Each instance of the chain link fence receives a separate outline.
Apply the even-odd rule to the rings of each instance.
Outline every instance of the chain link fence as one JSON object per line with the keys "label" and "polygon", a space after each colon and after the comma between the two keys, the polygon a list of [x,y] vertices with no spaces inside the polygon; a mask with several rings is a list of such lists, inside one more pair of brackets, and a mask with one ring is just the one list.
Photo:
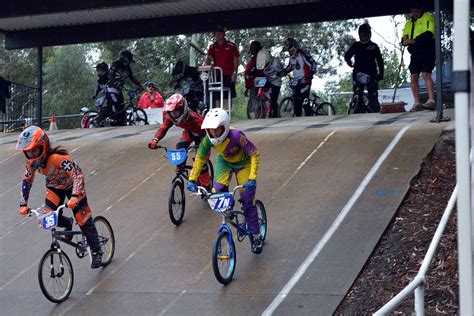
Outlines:
{"label": "chain link fence", "polygon": [[37,122],[36,113],[39,92],[38,88],[33,87],[13,82],[11,82],[10,89],[10,96],[12,97],[6,99],[5,113],[0,112],[1,117],[0,124],[0,131],[5,133],[21,131],[26,126],[32,125]]}

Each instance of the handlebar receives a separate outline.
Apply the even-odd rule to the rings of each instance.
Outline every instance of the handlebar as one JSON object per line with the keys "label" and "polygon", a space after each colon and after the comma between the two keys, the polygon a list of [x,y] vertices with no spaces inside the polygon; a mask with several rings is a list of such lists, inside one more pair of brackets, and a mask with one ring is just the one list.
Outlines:
{"label": "handlebar", "polygon": [[[35,209],[29,209],[28,211],[28,215],[26,216],[31,217],[33,215],[35,215],[37,218],[43,215],[41,213],[39,210],[42,208],[40,207]],[[54,211],[51,212],[58,214],[60,210],[67,207],[67,205],[66,204],[62,204],[64,205],[61,205]]]}
{"label": "handlebar", "polygon": [[[198,190],[197,192],[190,194],[193,195],[203,195],[207,198],[208,198],[214,193],[208,192],[206,188],[201,186],[197,186]],[[243,185],[238,185],[234,187],[232,191],[232,195],[235,196],[236,191],[241,188],[243,188]],[[221,193],[223,192],[218,192]]]}
{"label": "handlebar", "polygon": [[[186,152],[189,153],[190,151],[193,152],[191,151],[196,150],[200,147],[197,145],[193,145],[186,148]],[[160,145],[158,145],[157,148],[160,149],[160,148],[166,150],[164,151],[168,151],[168,147]]]}

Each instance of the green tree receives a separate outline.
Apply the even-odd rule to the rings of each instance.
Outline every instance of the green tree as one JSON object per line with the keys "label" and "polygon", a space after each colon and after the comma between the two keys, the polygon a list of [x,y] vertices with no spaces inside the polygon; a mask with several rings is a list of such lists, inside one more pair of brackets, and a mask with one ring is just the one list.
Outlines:
{"label": "green tree", "polygon": [[47,59],[44,69],[44,100],[43,111],[44,115],[74,114],[79,112],[80,108],[85,104],[90,103],[88,101],[95,90],[96,84],[96,79],[90,59],[89,55],[90,51],[90,46],[86,45],[72,45],[66,46],[55,47],[51,56]]}

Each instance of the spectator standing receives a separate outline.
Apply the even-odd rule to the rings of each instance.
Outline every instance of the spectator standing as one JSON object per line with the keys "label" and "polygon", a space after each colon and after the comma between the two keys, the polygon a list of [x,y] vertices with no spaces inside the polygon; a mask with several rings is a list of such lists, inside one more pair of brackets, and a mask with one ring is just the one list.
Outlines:
{"label": "spectator standing", "polygon": [[245,85],[246,90],[244,95],[247,97],[255,96],[257,91],[254,86],[254,79],[260,75],[262,75],[260,71],[256,67],[256,60],[258,52],[262,49],[262,44],[258,41],[252,41],[250,44],[250,56],[248,61],[245,67],[244,73]]}
{"label": "spectator standing", "polygon": [[[235,84],[237,77],[237,72],[239,64],[239,57],[240,55],[236,45],[225,38],[226,29],[219,26],[213,34],[215,42],[209,46],[206,60],[206,64],[214,67],[218,67],[222,68],[223,76],[223,86],[231,89],[230,90],[231,98],[235,98],[236,95]],[[227,98],[230,96],[224,96],[224,104],[228,104]],[[220,107],[220,101],[217,101],[215,106]]]}
{"label": "spectator standing", "polygon": [[287,38],[284,44],[284,48],[290,55],[289,63],[285,69],[286,74],[292,72],[293,77],[290,81],[290,85],[293,90],[293,97],[295,98],[294,109],[295,116],[302,116],[302,108],[304,108],[305,116],[311,116],[313,113],[310,105],[309,98],[311,87],[312,78],[316,71],[316,63],[310,54],[299,47],[297,41],[292,38]]}
{"label": "spectator standing", "polygon": [[[434,83],[431,76],[431,73],[435,65],[435,41],[434,37],[435,31],[435,21],[433,16],[429,13],[425,12],[421,2],[416,2],[410,9],[410,13],[411,19],[408,20],[405,26],[402,37],[402,44],[407,47],[411,57],[409,68],[411,75],[411,83],[412,91],[415,103],[411,111],[419,111],[424,109],[435,110],[436,106],[434,90]],[[420,72],[425,82],[428,93],[428,99],[426,103],[421,104],[420,97],[419,80]]]}
{"label": "spectator standing", "polygon": [[162,97],[157,90],[155,84],[150,81],[145,82],[146,90],[141,96],[138,103],[138,108],[142,109],[155,108],[162,108],[164,105],[164,101]]}
{"label": "spectator standing", "polygon": [[263,71],[264,76],[268,79],[265,87],[270,87],[270,100],[271,106],[270,117],[275,118],[279,117],[278,104],[278,98],[280,91],[282,83],[281,77],[285,76],[285,71],[281,62],[277,57],[272,56],[270,52],[266,49],[262,49],[257,53],[256,68],[259,70]]}
{"label": "spectator standing", "polygon": [[[353,67],[353,81],[354,85],[353,90],[359,93],[359,100],[362,100],[365,86],[367,86],[368,96],[368,111],[373,113],[376,112],[380,112],[380,104],[378,100],[378,82],[384,78],[384,62],[378,45],[371,41],[371,28],[369,24],[366,23],[359,26],[358,32],[360,41],[353,43],[344,56],[346,63],[351,67]],[[368,79],[366,83],[358,81],[358,73],[366,74]],[[366,109],[360,104],[357,104],[354,113],[358,113],[365,112]],[[351,61],[354,56],[354,63]]]}

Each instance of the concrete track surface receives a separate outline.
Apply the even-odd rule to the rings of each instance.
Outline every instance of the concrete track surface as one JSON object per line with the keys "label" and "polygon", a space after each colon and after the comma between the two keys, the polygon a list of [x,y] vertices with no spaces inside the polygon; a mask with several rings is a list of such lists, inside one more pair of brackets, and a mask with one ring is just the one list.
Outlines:
{"label": "concrete track surface", "polygon": [[[114,228],[116,239],[116,252],[113,262],[104,269],[90,270],[88,259],[78,259],[71,247],[64,245],[63,249],[71,258],[75,275],[75,283],[70,298],[62,304],[56,305],[46,300],[39,288],[37,274],[39,260],[50,244],[49,233],[39,230],[33,220],[17,215],[23,157],[14,150],[17,135],[0,136],[0,315],[218,315],[258,315],[265,311],[277,315],[330,315],[345,295],[379,239],[408,189],[410,179],[418,172],[420,163],[436,142],[446,123],[436,124],[428,123],[435,113],[420,112],[416,113],[379,114],[247,121],[236,123],[259,148],[262,159],[258,179],[257,197],[265,202],[268,218],[268,234],[263,253],[259,255],[252,254],[247,240],[237,244],[237,263],[234,280],[224,287],[214,279],[211,261],[211,249],[221,218],[210,210],[205,202],[187,194],[185,219],[178,229],[169,221],[167,199],[175,169],[164,157],[163,152],[148,150],[147,145],[157,126],[110,128],[83,130],[61,130],[50,134],[53,142],[67,147],[86,174],[86,187],[93,214],[106,216]],[[44,176],[37,175],[30,198],[30,206],[40,206],[44,199]],[[163,142],[167,146],[174,146],[181,130],[172,128]]]}

